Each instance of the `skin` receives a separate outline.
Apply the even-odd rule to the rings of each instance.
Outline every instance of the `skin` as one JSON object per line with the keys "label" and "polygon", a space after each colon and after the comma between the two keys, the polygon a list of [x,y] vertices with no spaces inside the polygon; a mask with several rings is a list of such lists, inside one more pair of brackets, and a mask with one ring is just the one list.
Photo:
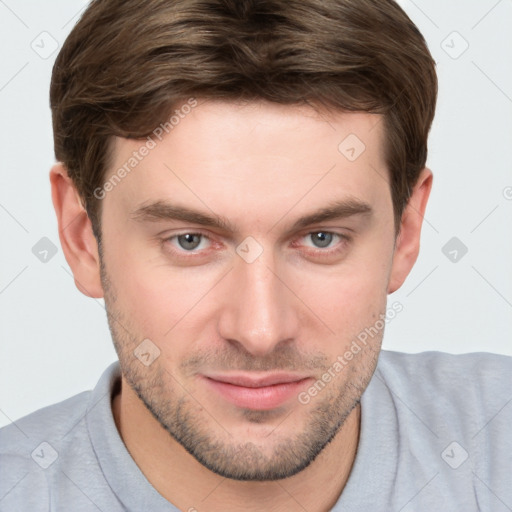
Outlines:
{"label": "skin", "polygon": [[[123,373],[121,391],[113,398],[113,414],[121,437],[146,478],[167,499],[182,510],[235,511],[329,510],[340,496],[355,460],[360,428],[360,399],[376,367],[383,331],[370,340],[345,368],[305,405],[296,396],[277,407],[261,411],[232,404],[211,387],[204,375],[234,371],[264,377],[282,369],[307,378],[299,391],[307,390],[347,351],[359,332],[374,324],[386,310],[387,295],[399,289],[417,259],[423,217],[432,183],[432,171],[423,168],[402,218],[399,235],[396,240],[389,180],[383,157],[381,116],[364,113],[320,113],[310,107],[253,102],[245,105],[218,101],[201,101],[102,201],[102,258],[86,214],[64,166],[56,163],[50,174],[62,246],[79,290],[91,297],[104,297],[112,335]],[[144,218],[134,212],[155,201],[164,201],[229,220],[232,230],[183,220]],[[297,230],[292,226],[301,217],[343,200],[365,202],[373,211],[317,222]],[[117,138],[114,145],[114,161],[107,177],[124,164],[142,142]],[[367,148],[355,161],[349,161],[337,148],[349,134],[356,134]],[[250,235],[262,253],[249,264],[236,252]],[[143,339],[149,339],[156,358],[148,367],[133,355]],[[201,233],[200,246],[191,250],[177,234]],[[324,246],[317,246],[318,232],[337,234]]]}

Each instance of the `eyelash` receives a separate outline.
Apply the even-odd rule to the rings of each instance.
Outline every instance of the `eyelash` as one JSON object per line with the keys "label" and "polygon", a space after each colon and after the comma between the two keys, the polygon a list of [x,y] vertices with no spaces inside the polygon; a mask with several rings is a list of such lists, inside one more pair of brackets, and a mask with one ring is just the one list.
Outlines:
{"label": "eyelash", "polygon": [[[314,231],[310,231],[298,237],[299,240],[311,235],[320,233],[329,234],[339,238],[338,242],[334,247],[325,249],[319,248],[308,247],[307,252],[316,256],[321,255],[330,256],[342,251],[347,243],[351,241],[350,237],[344,234],[338,233],[331,231],[318,229]],[[172,247],[168,251],[177,256],[183,258],[195,258],[202,257],[208,249],[199,250],[195,249],[190,251],[181,248],[179,249]],[[215,243],[209,236],[199,231],[184,231],[165,238],[162,241],[163,244],[168,244],[168,247],[173,245],[171,240],[177,240],[178,237],[188,234],[201,236],[203,239],[207,239],[213,244]]]}

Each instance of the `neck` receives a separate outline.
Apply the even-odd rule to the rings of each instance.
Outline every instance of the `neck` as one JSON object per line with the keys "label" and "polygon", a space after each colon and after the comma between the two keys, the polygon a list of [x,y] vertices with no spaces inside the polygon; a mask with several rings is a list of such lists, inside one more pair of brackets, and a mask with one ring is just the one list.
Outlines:
{"label": "neck", "polygon": [[348,479],[356,455],[360,426],[360,405],[354,408],[333,440],[308,467],[294,476],[281,480],[261,482],[245,482],[228,479],[214,473],[204,467],[165,431],[123,379],[120,392],[113,398],[112,407],[116,426],[130,454],[147,479],[162,496],[181,510],[199,511],[220,510],[231,512],[242,510],[253,512],[259,511],[276,512],[295,510],[307,510],[311,512],[322,512],[330,510],[336,503]]}

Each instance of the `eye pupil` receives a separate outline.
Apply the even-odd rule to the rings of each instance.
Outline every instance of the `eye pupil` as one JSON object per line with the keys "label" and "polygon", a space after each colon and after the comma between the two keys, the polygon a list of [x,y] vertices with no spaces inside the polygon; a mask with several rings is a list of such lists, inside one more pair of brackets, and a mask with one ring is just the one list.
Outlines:
{"label": "eye pupil", "polygon": [[201,235],[190,233],[180,235],[176,238],[179,244],[183,249],[194,250],[200,243]]}
{"label": "eye pupil", "polygon": [[313,243],[318,247],[324,248],[330,245],[332,241],[332,237],[333,237],[332,233],[320,232],[316,232],[316,233],[311,234]]}

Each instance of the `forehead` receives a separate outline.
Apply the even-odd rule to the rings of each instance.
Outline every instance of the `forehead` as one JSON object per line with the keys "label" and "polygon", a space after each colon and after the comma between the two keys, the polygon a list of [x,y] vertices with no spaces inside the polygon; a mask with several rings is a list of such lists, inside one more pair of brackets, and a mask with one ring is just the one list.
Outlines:
{"label": "forehead", "polygon": [[[187,109],[176,108],[171,123],[157,127],[148,139],[132,140],[117,138],[114,145],[114,161],[106,176],[107,180],[123,167],[129,170],[109,194],[107,202],[116,201],[128,212],[146,201],[173,200],[216,211],[220,209],[225,216],[239,216],[241,211],[261,216],[266,211],[275,215],[300,202],[305,207],[345,197],[355,198],[374,204],[389,186],[383,156],[382,117],[374,114],[318,111],[309,106],[281,105],[261,101],[245,104],[215,101],[198,101],[195,107]],[[143,146],[152,148],[141,152]],[[130,160],[134,167],[126,166]]]}

